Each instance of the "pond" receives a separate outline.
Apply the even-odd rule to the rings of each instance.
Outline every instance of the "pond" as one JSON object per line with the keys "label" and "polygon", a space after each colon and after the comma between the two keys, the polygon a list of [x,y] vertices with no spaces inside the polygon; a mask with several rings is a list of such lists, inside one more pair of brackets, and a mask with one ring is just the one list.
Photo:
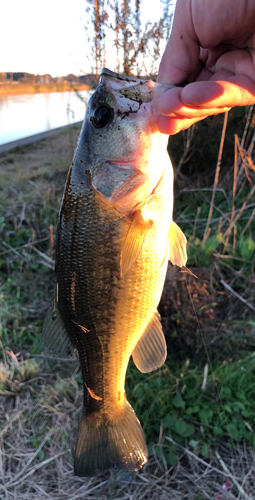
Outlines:
{"label": "pond", "polygon": [[0,145],[29,136],[51,130],[55,128],[74,123],[84,119],[86,106],[91,91],[82,91],[78,93],[73,92],[61,92],[2,96],[0,96]]}

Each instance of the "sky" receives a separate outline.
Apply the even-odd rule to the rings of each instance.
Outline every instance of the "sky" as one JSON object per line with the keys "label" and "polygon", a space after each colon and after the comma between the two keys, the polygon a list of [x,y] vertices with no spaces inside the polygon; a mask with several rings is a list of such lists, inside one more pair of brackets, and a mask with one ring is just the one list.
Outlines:
{"label": "sky", "polygon": [[[90,48],[87,39],[85,28],[88,22],[88,15],[86,11],[87,4],[85,0],[42,0],[3,0],[1,5],[0,28],[0,72],[25,72],[37,74],[50,73],[53,77],[62,76],[72,73],[78,75],[91,72]],[[115,58],[115,51],[108,42],[106,66],[114,70],[112,63]],[[150,16],[153,17],[153,9],[159,9],[159,0],[145,0],[147,12],[150,4]]]}
{"label": "sky", "polygon": [[0,71],[23,71],[38,74],[49,73],[53,76],[65,75],[69,73],[80,74],[79,70],[87,71],[88,63],[86,57],[87,39],[84,27],[86,22],[85,10],[86,6],[85,0],[73,0],[69,2],[61,0],[18,0],[4,0],[1,7],[0,34]]}

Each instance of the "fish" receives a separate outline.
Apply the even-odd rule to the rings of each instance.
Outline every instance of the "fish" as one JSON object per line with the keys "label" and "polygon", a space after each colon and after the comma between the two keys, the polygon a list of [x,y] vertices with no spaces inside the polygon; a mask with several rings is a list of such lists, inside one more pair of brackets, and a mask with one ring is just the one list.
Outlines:
{"label": "fish", "polygon": [[167,151],[168,137],[159,132],[157,126],[157,100],[167,87],[163,84],[119,74],[103,67],[98,86],[90,98],[85,117],[67,179],[58,221],[56,244],[56,292],[45,319],[43,329],[43,346],[57,357],[68,358],[78,352],[82,373],[84,397],[74,458],[74,474],[81,477],[97,475],[109,469],[138,470],[148,461],[148,452],[141,424],[126,397],[125,388],[125,377],[131,355],[137,368],[144,373],[155,370],[164,364],[168,352],[157,309],[162,293],[169,260],[180,267],[185,267],[187,259],[186,247],[187,241],[181,230],[172,219],[173,207],[173,170]]}

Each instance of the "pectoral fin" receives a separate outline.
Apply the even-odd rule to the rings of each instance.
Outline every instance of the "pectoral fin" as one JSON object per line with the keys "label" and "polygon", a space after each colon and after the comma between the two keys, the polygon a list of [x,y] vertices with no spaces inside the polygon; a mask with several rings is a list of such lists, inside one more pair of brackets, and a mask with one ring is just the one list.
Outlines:
{"label": "pectoral fin", "polygon": [[42,340],[44,348],[48,350],[55,356],[63,358],[69,358],[73,356],[75,349],[72,344],[69,337],[65,326],[58,310],[57,305],[57,300],[55,296],[51,304],[44,321],[43,327],[43,331]]}
{"label": "pectoral fin", "polygon": [[173,220],[169,230],[168,237],[169,259],[173,265],[177,265],[180,267],[186,266],[187,258],[187,253],[186,248],[187,244],[187,240],[181,229],[179,227]]}
{"label": "pectoral fin", "polygon": [[144,220],[141,212],[137,212],[132,222],[127,234],[121,253],[120,268],[121,266],[121,277],[124,277],[131,268],[138,258],[142,249],[143,244],[147,234],[148,230],[153,223],[151,220]]}
{"label": "pectoral fin", "polygon": [[160,314],[156,311],[154,315],[142,336],[138,342],[132,354],[133,360],[137,367],[142,373],[146,373],[155,370],[161,366],[165,361],[167,354],[167,348],[165,338],[160,321]]}

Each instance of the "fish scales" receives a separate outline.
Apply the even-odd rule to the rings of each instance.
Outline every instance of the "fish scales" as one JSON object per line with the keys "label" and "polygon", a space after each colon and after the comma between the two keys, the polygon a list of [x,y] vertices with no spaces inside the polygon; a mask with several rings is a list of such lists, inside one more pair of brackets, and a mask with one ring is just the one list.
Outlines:
{"label": "fish scales", "polygon": [[[107,399],[103,390],[115,385],[125,371],[130,355],[144,329],[144,322],[149,320],[158,303],[165,274],[166,262],[161,268],[162,260],[158,258],[157,235],[155,229],[150,241],[150,253],[146,245],[134,267],[122,280],[120,276],[120,264],[119,257],[129,225],[129,221],[123,221],[116,212],[96,197],[93,191],[89,191],[86,197],[74,197],[73,192],[65,197],[60,216],[58,241],[61,248],[57,258],[58,296],[58,308],[64,320],[74,344],[80,354],[80,359],[84,367],[87,386],[103,399],[102,405],[119,405],[119,392],[110,390]],[[90,331],[82,336],[79,324]],[[79,293],[72,299],[73,283]],[[91,405],[89,393],[85,390],[85,395]],[[84,216],[90,223],[84,225]],[[155,268],[159,268],[160,272],[155,275]],[[71,239],[71,252],[67,252],[65,248],[70,248]],[[153,237],[156,239],[153,252]],[[102,367],[102,372],[98,377],[98,372]],[[137,330],[137,339],[133,334]],[[122,363],[118,362],[121,355]]]}
{"label": "fish scales", "polygon": [[[154,144],[162,148],[160,134],[153,135],[153,120],[150,115],[151,110],[128,98],[137,82],[143,86],[144,103],[150,102],[151,84],[137,80],[125,81],[125,95],[119,98],[118,90],[123,91],[123,82],[114,74],[103,74],[101,83],[90,101],[74,158],[69,172],[59,217],[56,248],[56,265],[57,289],[54,301],[45,320],[43,338],[44,346],[54,353],[66,357],[77,349],[81,366],[84,388],[84,405],[76,448],[74,464],[75,474],[82,476],[95,474],[110,468],[137,469],[143,466],[147,459],[147,449],[140,423],[126,399],[125,390],[126,370],[131,354],[140,371],[149,371],[158,367],[164,362],[166,354],[165,342],[156,309],[162,292],[169,256],[169,230],[171,226],[173,201],[172,192],[173,176],[170,162],[154,166],[156,156],[150,157]],[[185,237],[178,233],[176,254],[186,243]],[[181,257],[181,265],[187,262]],[[175,229],[171,238],[175,240]],[[133,95],[137,98],[137,88]]]}

